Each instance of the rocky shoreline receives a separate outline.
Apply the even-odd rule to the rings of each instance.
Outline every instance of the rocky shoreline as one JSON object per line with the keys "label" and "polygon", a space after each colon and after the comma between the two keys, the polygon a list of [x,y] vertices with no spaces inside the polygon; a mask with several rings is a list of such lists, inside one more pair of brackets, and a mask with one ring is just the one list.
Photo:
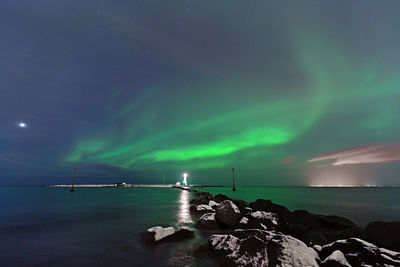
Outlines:
{"label": "rocky shoreline", "polygon": [[[250,204],[243,200],[232,199],[222,194],[213,195],[188,188],[180,188],[194,193],[194,197],[190,202],[190,211],[193,217],[197,219],[195,227],[208,237],[208,243],[201,246],[194,252],[194,256],[207,256],[215,259],[223,266],[400,266],[400,245],[400,222],[372,222],[364,230],[345,217],[313,214],[305,210],[299,210],[291,211],[283,206],[264,199],[258,199]],[[181,240],[193,237],[189,229],[162,228],[152,227],[143,236],[146,244],[155,244],[159,242]]]}

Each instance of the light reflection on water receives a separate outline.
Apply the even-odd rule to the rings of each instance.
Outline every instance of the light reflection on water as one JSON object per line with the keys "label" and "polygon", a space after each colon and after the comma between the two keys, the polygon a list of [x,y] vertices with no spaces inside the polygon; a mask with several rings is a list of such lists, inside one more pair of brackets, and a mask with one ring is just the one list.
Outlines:
{"label": "light reflection on water", "polygon": [[177,216],[178,224],[189,224],[193,223],[193,221],[191,217],[189,208],[190,208],[189,200],[190,198],[190,192],[185,190],[181,190],[181,192],[178,203],[179,204],[179,208]]}

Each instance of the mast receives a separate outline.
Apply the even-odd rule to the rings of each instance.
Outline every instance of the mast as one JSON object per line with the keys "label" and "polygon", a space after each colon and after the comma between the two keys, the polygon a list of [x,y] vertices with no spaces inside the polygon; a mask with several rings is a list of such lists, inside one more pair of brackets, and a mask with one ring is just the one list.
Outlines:
{"label": "mast", "polygon": [[73,176],[72,181],[72,186],[70,190],[70,192],[74,192],[75,191],[74,186],[75,181],[76,177],[76,168],[74,168]]}
{"label": "mast", "polygon": [[233,184],[232,191],[236,191],[235,183],[235,179],[234,168],[232,168],[232,172]]}

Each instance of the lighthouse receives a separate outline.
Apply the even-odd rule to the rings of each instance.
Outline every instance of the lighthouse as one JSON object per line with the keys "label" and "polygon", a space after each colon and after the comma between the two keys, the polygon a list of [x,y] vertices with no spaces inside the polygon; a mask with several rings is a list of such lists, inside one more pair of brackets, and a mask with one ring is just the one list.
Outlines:
{"label": "lighthouse", "polygon": [[187,183],[187,179],[188,175],[189,174],[185,173],[183,175],[183,185],[185,185],[186,187]]}

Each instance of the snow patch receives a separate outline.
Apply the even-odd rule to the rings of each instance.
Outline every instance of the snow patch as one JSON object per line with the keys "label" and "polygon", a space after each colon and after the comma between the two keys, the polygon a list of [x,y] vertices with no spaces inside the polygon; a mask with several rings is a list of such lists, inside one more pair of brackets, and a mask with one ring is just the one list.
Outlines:
{"label": "snow patch", "polygon": [[262,211],[254,211],[256,212],[251,212],[250,215],[252,217],[255,219],[265,220],[269,220],[275,225],[277,225],[277,217],[275,213],[268,212]]}
{"label": "snow patch", "polygon": [[208,204],[208,206],[211,206],[209,207],[214,208],[220,204],[212,200],[210,200]]}
{"label": "snow patch", "polygon": [[240,211],[238,207],[231,201],[230,200],[230,205],[232,209],[233,209],[236,214],[240,214]]}
{"label": "snow patch", "polygon": [[244,217],[243,216],[239,222],[239,224],[247,224],[249,220],[248,218]]}
{"label": "snow patch", "polygon": [[347,260],[344,255],[340,250],[336,250],[323,261],[324,264],[330,262],[337,262],[341,264],[343,266],[351,267],[350,263]]}
{"label": "snow patch", "polygon": [[147,229],[147,232],[154,233],[154,237],[155,241],[158,241],[167,237],[174,234],[175,233],[175,229],[172,227],[168,227],[164,228],[160,226],[157,226]]}
{"label": "snow patch", "polygon": [[210,206],[205,204],[201,204],[201,205],[196,206],[196,210],[199,212],[204,211],[213,211],[213,210]]}
{"label": "snow patch", "polygon": [[201,221],[215,221],[215,213],[207,213],[202,216],[200,218]]}
{"label": "snow patch", "polygon": [[314,245],[313,247],[315,251],[320,252],[322,250],[322,246],[318,245]]}

